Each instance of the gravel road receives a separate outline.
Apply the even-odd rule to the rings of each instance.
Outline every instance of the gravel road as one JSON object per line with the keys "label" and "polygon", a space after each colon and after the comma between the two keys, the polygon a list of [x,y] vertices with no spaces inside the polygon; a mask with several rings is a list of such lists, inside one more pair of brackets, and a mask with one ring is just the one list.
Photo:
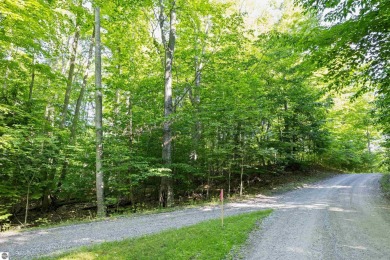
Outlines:
{"label": "gravel road", "polygon": [[308,186],[301,190],[287,193],[276,202],[274,208],[278,208],[263,222],[261,230],[251,234],[248,246],[244,249],[245,259],[280,259],[287,260],[320,259],[371,260],[390,260],[390,205],[380,196],[379,180],[381,175],[375,174],[367,174],[363,175],[353,174],[338,176],[316,184]]}
{"label": "gravel road", "polygon": [[[260,195],[250,200],[244,202],[227,204],[225,208],[226,216],[267,208],[276,209],[263,223],[261,229],[252,233],[245,249],[242,253],[244,259],[292,259],[296,260],[305,259],[385,259],[390,260],[390,207],[383,199],[380,194],[378,181],[381,175],[377,174],[360,175],[352,174],[338,176],[279,196],[269,197]],[[132,217],[127,217],[97,222],[32,231],[24,232],[9,232],[0,234],[0,252],[10,252],[10,259],[30,259],[37,256],[60,253],[79,246],[140,236],[153,233],[172,228],[178,228],[191,225],[206,220],[220,217],[220,209],[217,205],[164,213]]]}

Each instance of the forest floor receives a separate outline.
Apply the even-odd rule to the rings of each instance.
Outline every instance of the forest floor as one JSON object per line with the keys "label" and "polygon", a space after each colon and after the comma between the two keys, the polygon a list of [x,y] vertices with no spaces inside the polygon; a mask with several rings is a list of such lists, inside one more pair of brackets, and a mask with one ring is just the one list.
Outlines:
{"label": "forest floor", "polygon": [[[230,197],[225,189],[225,196],[227,201],[234,202],[251,198],[258,194],[269,195],[273,195],[301,188],[306,184],[311,183],[325,179],[341,173],[340,171],[333,169],[325,168],[318,165],[311,166],[303,170],[290,171],[278,171],[274,169],[270,169],[260,174],[256,173],[248,175],[252,178],[245,177],[243,195],[239,197],[239,179],[231,182],[232,189]],[[19,214],[14,216],[11,223],[11,229],[25,229],[74,224],[78,223],[95,221],[95,213],[96,209],[94,204],[89,202],[84,203],[75,201],[67,203],[53,210],[46,212],[42,212],[40,207],[30,208],[27,226],[22,224],[24,217],[24,210],[20,211]],[[220,186],[228,187],[228,183],[216,183],[211,186],[209,199],[200,190],[184,200],[175,201],[175,208],[159,208],[158,205],[143,202],[135,208],[131,206],[111,207],[108,208],[110,217],[116,217],[126,215],[134,215],[164,212],[191,207],[196,207],[216,204],[219,198]]]}
{"label": "forest floor", "polygon": [[[390,236],[390,207],[380,192],[379,181],[381,174],[344,174],[310,185],[305,185],[301,189],[269,196],[258,195],[244,201],[228,203],[225,207],[225,215],[229,216],[261,209],[276,209],[264,222],[261,229],[252,233],[248,243],[242,253],[242,258],[247,259],[387,259],[390,254],[388,243]],[[0,234],[0,251],[8,251],[13,259],[29,259],[36,256],[57,253],[81,246],[155,233],[172,228],[178,228],[191,225],[206,220],[220,217],[220,209],[219,205],[213,205],[156,214],[123,217],[95,222],[24,232],[8,232]]]}

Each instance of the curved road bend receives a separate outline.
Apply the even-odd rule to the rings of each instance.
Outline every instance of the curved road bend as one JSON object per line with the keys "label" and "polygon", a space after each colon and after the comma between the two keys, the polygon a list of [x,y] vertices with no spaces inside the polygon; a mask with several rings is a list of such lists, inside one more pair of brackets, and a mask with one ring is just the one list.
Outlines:
{"label": "curved road bend", "polygon": [[245,259],[281,259],[285,260],[324,259],[334,260],[338,259],[353,260],[376,260],[381,259],[390,260],[390,204],[380,196],[379,180],[382,175],[376,174],[351,174],[349,175],[341,175],[307,187],[301,190],[287,193],[279,200],[276,211],[265,221],[261,230],[252,233],[247,247],[245,251]]}

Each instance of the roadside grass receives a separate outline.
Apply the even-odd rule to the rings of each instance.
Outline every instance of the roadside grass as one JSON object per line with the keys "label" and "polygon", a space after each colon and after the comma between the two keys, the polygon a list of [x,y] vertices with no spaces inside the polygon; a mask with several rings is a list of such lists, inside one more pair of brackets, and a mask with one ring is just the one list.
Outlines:
{"label": "roadside grass", "polygon": [[381,179],[380,182],[381,188],[384,195],[386,197],[390,199],[390,174],[384,174]]}
{"label": "roadside grass", "polygon": [[143,237],[112,242],[108,242],[88,247],[83,247],[72,252],[53,257],[45,257],[39,259],[60,259],[64,260],[73,259],[87,260],[98,259],[232,259],[239,251],[240,247],[244,244],[248,237],[250,232],[256,228],[256,224],[271,213],[273,210],[262,210],[228,217],[224,219],[224,227],[221,227],[221,219],[210,220],[191,226],[178,229],[173,229],[156,234],[144,236]]}

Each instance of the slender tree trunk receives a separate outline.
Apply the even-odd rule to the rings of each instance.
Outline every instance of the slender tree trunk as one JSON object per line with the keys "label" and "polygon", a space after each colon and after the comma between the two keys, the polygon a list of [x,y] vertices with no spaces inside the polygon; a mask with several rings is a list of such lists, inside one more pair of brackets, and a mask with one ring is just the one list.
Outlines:
{"label": "slender tree trunk", "polygon": [[66,54],[69,49],[70,44],[72,36],[71,38],[70,34],[67,38],[66,44],[62,51],[63,53],[61,59],[61,66],[62,66],[61,70],[61,74],[64,75],[66,74],[66,69],[68,64],[67,64],[69,60],[67,59],[65,54]]}
{"label": "slender tree trunk", "polygon": [[102,162],[103,152],[103,140],[102,117],[102,90],[101,67],[101,53],[100,30],[100,7],[95,7],[95,72],[95,78],[96,92],[95,117],[96,139],[96,185],[97,207],[97,217],[105,217],[106,213],[104,202],[104,186]]}
{"label": "slender tree trunk", "polygon": [[27,223],[28,215],[29,207],[29,203],[30,187],[30,181],[27,188],[26,204],[25,212],[24,225],[28,224]]}
{"label": "slender tree trunk", "polygon": [[206,197],[207,201],[209,199],[210,183],[210,179],[211,173],[213,170],[213,166],[209,166],[208,168],[209,168],[207,177],[206,192]]}
{"label": "slender tree trunk", "polygon": [[229,165],[228,174],[228,196],[230,199],[231,185],[231,165]]}
{"label": "slender tree trunk", "polygon": [[130,152],[132,152],[133,140],[133,112],[132,105],[131,94],[132,93],[128,92],[127,102],[128,112],[127,110],[129,121],[128,130],[129,142],[129,146]]}
{"label": "slender tree trunk", "polygon": [[[164,117],[165,119],[163,127],[163,139],[162,160],[164,164],[170,167],[172,160],[172,143],[171,116],[173,112],[172,89],[172,70],[176,37],[176,23],[175,0],[171,1],[170,19],[169,42],[166,41],[164,27],[164,8],[163,1],[160,0],[160,14],[159,21],[162,34],[162,39],[165,49],[165,76],[164,83],[165,81],[164,102]],[[164,176],[161,181],[159,201],[160,201],[160,205],[169,207],[173,205],[174,200],[172,182],[172,177]]]}
{"label": "slender tree trunk", "polygon": [[[128,127],[129,145],[129,154],[131,155],[133,151],[133,138],[134,140],[133,131],[133,112],[132,105],[131,94],[129,91],[128,96],[127,102],[128,110],[129,123]],[[135,203],[134,192],[133,182],[131,178],[131,174],[132,170],[130,166],[129,168],[129,177],[130,175],[129,182],[129,198],[134,208],[134,212],[136,211],[136,207]]]}
{"label": "slender tree trunk", "polygon": [[[49,208],[51,202],[49,198],[52,192],[51,187],[56,175],[56,167],[53,167],[54,164],[56,164],[56,156],[47,158],[47,165],[51,165],[45,169],[43,173],[45,184],[42,189],[42,203],[41,208],[42,212],[46,212]],[[54,133],[49,130],[55,126],[55,108],[53,104],[57,98],[57,94],[55,94],[51,101],[47,103],[44,116],[47,121],[51,127],[48,127],[47,132],[47,136],[52,137]],[[45,145],[43,142],[40,153],[42,153],[45,149]]]}
{"label": "slender tree trunk", "polygon": [[[195,126],[193,134],[193,150],[191,154],[191,159],[196,161],[198,157],[198,150],[199,144],[201,137],[201,129],[202,125],[199,119],[200,109],[199,105],[200,103],[200,91],[202,75],[202,70],[204,65],[203,60],[206,44],[204,43],[201,48],[200,55],[195,55],[195,84],[193,94],[190,90],[190,99],[192,104],[195,108]],[[211,18],[207,17],[205,22],[206,22],[204,34],[207,36],[209,31],[210,23],[210,19]],[[195,46],[195,50],[197,53],[198,46],[196,38]],[[197,28],[194,29],[198,32]]]}
{"label": "slender tree trunk", "polygon": [[80,116],[81,105],[86,91],[87,86],[87,82],[89,74],[89,70],[92,62],[93,54],[93,50],[95,42],[94,43],[95,35],[95,30],[93,30],[93,33],[88,53],[87,62],[80,92],[76,103],[75,112],[73,119],[71,131],[71,142],[74,144],[76,137],[77,129]]}
{"label": "slender tree trunk", "polygon": [[76,25],[76,31],[74,36],[74,40],[72,46],[72,51],[70,59],[70,65],[68,73],[65,96],[62,111],[62,116],[61,120],[60,127],[63,128],[65,127],[69,102],[72,88],[74,71],[75,67],[75,63],[77,52],[78,41],[80,36],[80,29],[78,25]]}
{"label": "slender tree trunk", "polygon": [[[75,63],[77,52],[78,42],[80,35],[80,29],[78,25],[76,23],[76,30],[72,46],[72,50],[70,60],[70,64],[69,68],[67,81],[66,85],[66,89],[62,111],[61,116],[60,129],[64,129],[66,124],[67,115],[71,92],[72,90],[73,79],[75,67]],[[66,150],[65,151],[65,156],[60,175],[59,180],[57,184],[57,188],[55,192],[54,197],[56,197],[58,192],[59,192],[61,186],[64,179],[67,174],[68,166],[69,165],[68,158]],[[71,137],[71,142],[73,141]]]}
{"label": "slender tree trunk", "polygon": [[[93,49],[94,43],[94,29],[90,45],[87,59],[87,63],[79,95],[76,104],[74,116],[72,121],[70,141],[71,144],[74,145],[76,141],[76,137],[81,107],[82,101],[85,94],[87,85],[87,81],[89,74],[89,69],[92,62]],[[67,154],[66,153],[60,176],[57,184],[57,188],[53,197],[56,198],[58,197],[58,194],[61,190],[62,185],[66,177],[68,170],[69,163]],[[61,124],[61,128],[65,127],[65,122],[64,120],[62,126]],[[65,116],[61,119],[65,120]]]}
{"label": "slender tree trunk", "polygon": [[243,156],[241,159],[241,165],[240,180],[240,196],[244,195],[243,194],[243,170],[244,164],[243,166],[244,160]]}
{"label": "slender tree trunk", "polygon": [[33,176],[28,183],[27,191],[26,200],[25,217],[24,221],[24,225],[28,224],[27,223],[29,209],[29,205],[30,191],[31,184],[34,178],[34,176]]}
{"label": "slender tree trunk", "polygon": [[43,190],[42,197],[42,212],[47,212],[48,210],[53,208],[53,205],[55,208],[55,202],[54,204],[52,198],[53,200],[51,185],[54,181],[54,180],[56,173],[55,167],[52,165],[57,163],[55,159],[51,158],[49,158],[48,163],[51,167],[45,171],[44,178],[47,183],[44,188]]}

